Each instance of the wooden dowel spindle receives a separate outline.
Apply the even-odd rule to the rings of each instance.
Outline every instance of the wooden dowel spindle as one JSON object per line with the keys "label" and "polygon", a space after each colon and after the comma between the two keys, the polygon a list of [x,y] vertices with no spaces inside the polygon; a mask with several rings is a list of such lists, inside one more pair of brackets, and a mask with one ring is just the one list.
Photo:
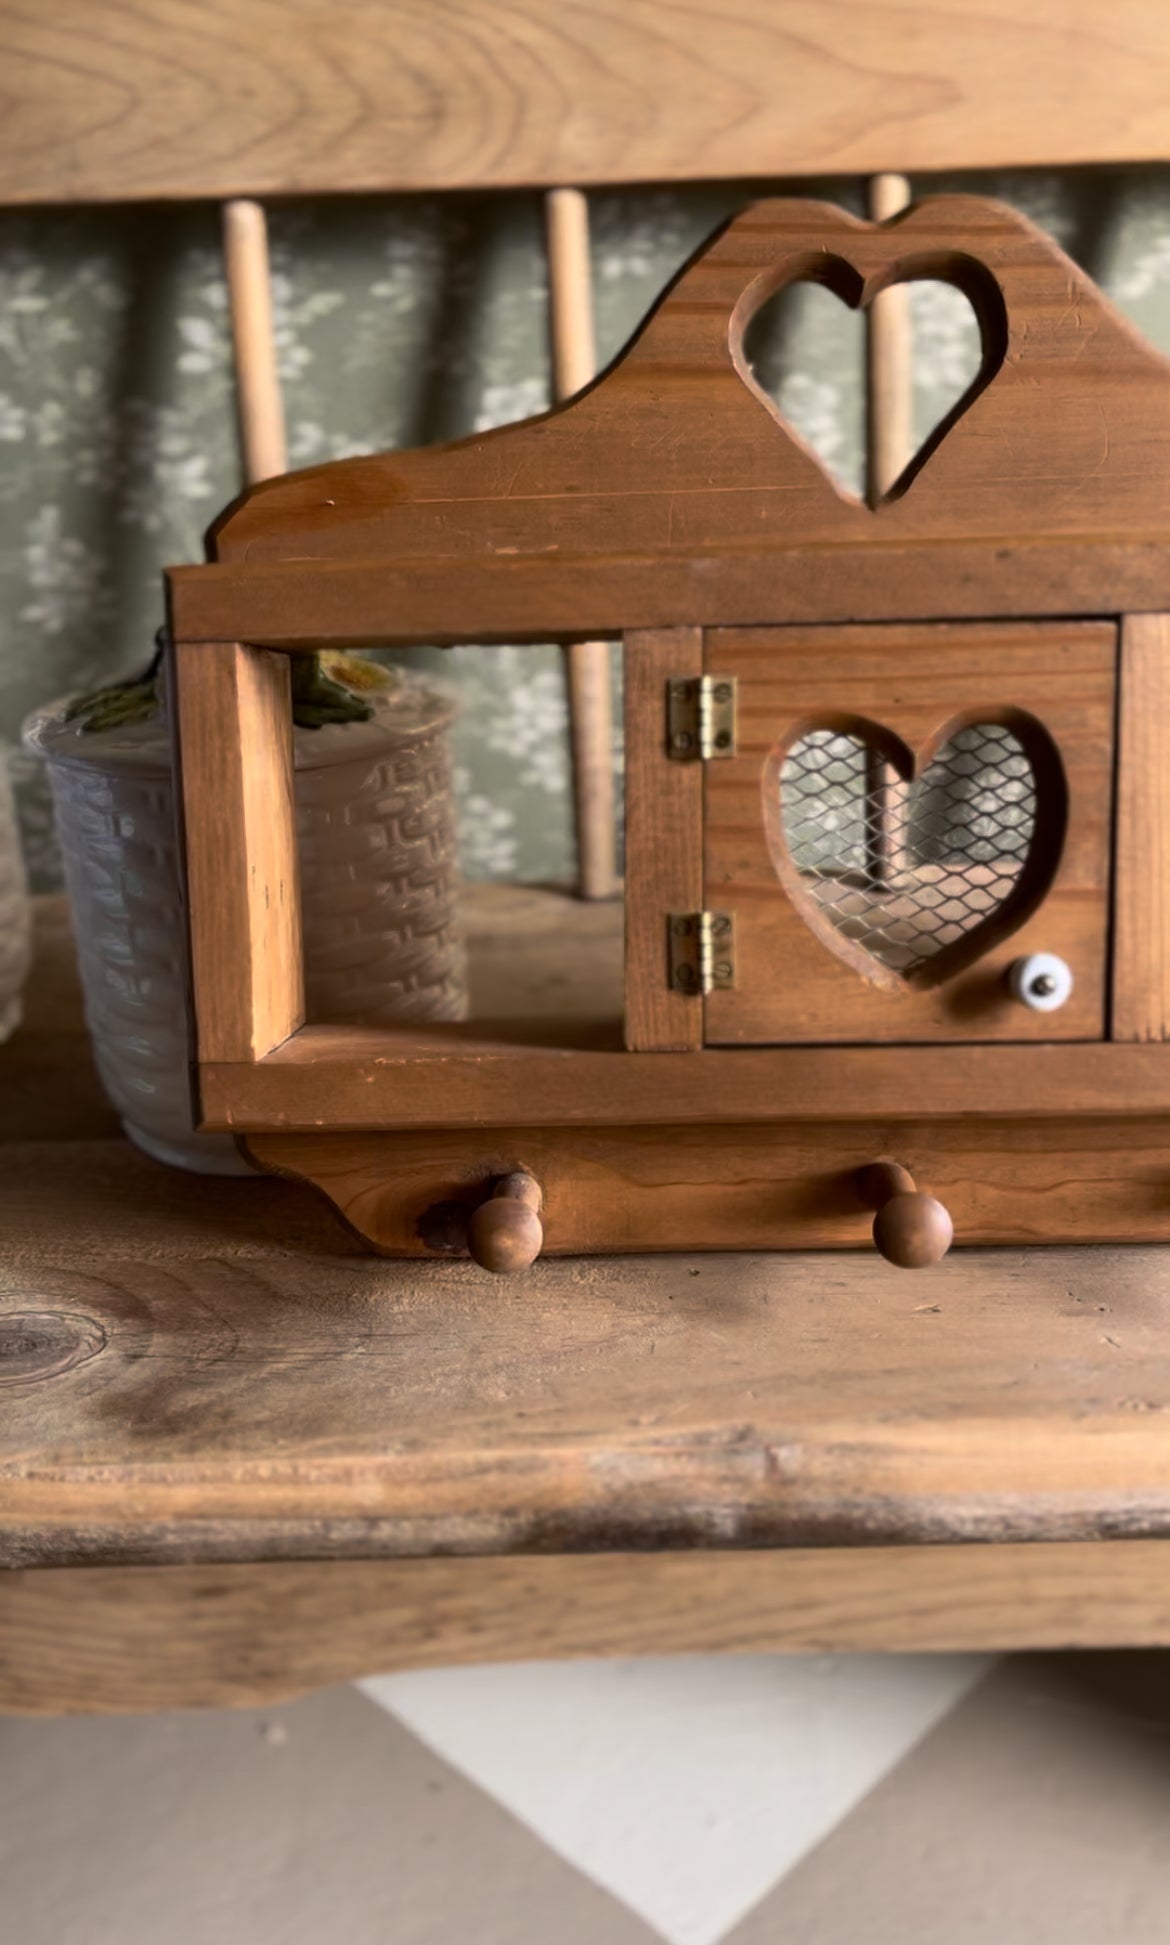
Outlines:
{"label": "wooden dowel spindle", "polygon": [[[913,455],[912,343],[908,285],[902,284],[880,292],[867,309],[867,498],[875,506],[891,488]],[[872,221],[885,221],[910,204],[910,189],[905,176],[885,174],[873,177],[869,185],[869,210]]]}
{"label": "wooden dowel spindle", "polygon": [[223,243],[233,339],[243,469],[246,484],[253,484],[285,472],[287,465],[285,426],[276,351],[265,210],[254,201],[236,200],[223,206]]}
{"label": "wooden dowel spindle", "polygon": [[546,194],[546,243],[548,262],[551,352],[554,396],[559,403],[574,395],[592,380],[596,371],[596,349],[592,302],[587,198],[576,189],[555,189]]}
{"label": "wooden dowel spindle", "polygon": [[[579,893],[588,900],[612,896],[616,889],[614,787],[612,748],[612,699],[608,645],[602,641],[567,645],[565,659]],[[558,404],[575,394],[594,377],[596,365],[589,252],[588,209],[585,196],[575,189],[555,189],[545,199],[553,392]]]}
{"label": "wooden dowel spindle", "polygon": [[[876,506],[896,481],[913,454],[912,344],[908,286],[902,285],[880,292],[867,309],[867,499]],[[896,770],[878,751],[867,751],[866,795],[870,821],[867,836],[869,872],[875,883],[890,883],[899,867],[899,846],[896,838],[899,780]],[[872,221],[885,221],[910,203],[909,183],[902,175],[883,174],[870,178],[869,211]]]}

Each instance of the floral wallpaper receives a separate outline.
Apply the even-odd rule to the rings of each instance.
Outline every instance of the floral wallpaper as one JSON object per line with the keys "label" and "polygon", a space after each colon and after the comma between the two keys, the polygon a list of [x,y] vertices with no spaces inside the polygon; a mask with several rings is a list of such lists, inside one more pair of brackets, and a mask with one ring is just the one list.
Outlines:
{"label": "floral wallpaper", "polygon": [[[188,208],[0,214],[0,741],[13,745],[33,705],[131,671],[145,661],[161,614],[160,567],[201,557],[203,530],[239,486],[226,300],[214,209]],[[279,206],[271,214],[276,316],[292,464],[442,439],[528,415],[548,403],[545,276],[539,198],[381,199]],[[426,650],[411,658],[436,667],[460,692],[457,748],[464,863],[469,874],[561,878],[573,868],[560,659],[556,649]],[[979,189],[1012,200],[1051,230],[1156,344],[1170,351],[1170,173],[1152,169],[915,184]],[[678,267],[717,224],[753,195],[787,189],[860,206],[857,182],[801,183],[598,194],[591,201],[599,356],[612,358]],[[863,446],[862,322],[822,290],[808,285],[786,295],[755,328],[751,349],[759,376],[832,470],[859,487]],[[938,285],[914,289],[916,437],[922,438],[968,381],[978,355],[974,321],[963,297]],[[30,758],[14,757],[27,854],[36,885],[60,879],[44,782]]]}

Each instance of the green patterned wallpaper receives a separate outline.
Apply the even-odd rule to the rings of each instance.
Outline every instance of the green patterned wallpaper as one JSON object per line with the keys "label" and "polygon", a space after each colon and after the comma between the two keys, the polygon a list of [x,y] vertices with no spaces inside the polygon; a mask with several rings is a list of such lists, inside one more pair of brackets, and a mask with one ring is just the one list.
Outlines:
{"label": "green patterned wallpaper", "polygon": [[[145,661],[160,614],[161,565],[201,557],[203,530],[238,485],[225,295],[214,210],[196,209],[44,212],[0,217],[0,740],[12,742],[32,705],[130,670]],[[366,201],[277,207],[270,216],[277,319],[292,464],[448,438],[542,410],[549,396],[540,200],[517,197]],[[465,868],[473,875],[563,876],[572,868],[562,691],[556,650],[419,651],[455,681],[463,701],[457,748]],[[1149,170],[949,182],[1007,197],[1050,229],[1156,343],[1170,350],[1170,173]],[[681,262],[726,215],[775,183],[600,195],[591,201],[599,354],[612,357]],[[860,476],[862,402],[859,321],[821,290],[803,286],[755,346],[759,371],[790,417],[847,481]],[[976,354],[973,320],[957,294],[931,286],[914,292],[917,428],[924,433],[967,380]],[[28,855],[36,884],[55,884],[58,872],[45,788],[34,764],[16,759]],[[856,183],[786,185],[859,206]]]}

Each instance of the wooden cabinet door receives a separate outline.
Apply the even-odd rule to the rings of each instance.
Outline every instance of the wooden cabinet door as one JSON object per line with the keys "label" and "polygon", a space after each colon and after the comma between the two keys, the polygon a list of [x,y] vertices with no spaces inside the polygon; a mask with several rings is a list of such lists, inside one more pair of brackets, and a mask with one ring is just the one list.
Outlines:
{"label": "wooden cabinet door", "polygon": [[[706,1044],[1086,1040],[1104,1037],[1117,645],[1111,622],[766,628],[705,631],[704,673],[737,681],[737,732],[734,756],[704,763],[704,906],[734,918],[735,984],[705,998]],[[1072,970],[1072,994],[1057,1011],[1033,1011],[1011,996],[1007,975],[1013,960],[1035,951],[1056,954]]]}

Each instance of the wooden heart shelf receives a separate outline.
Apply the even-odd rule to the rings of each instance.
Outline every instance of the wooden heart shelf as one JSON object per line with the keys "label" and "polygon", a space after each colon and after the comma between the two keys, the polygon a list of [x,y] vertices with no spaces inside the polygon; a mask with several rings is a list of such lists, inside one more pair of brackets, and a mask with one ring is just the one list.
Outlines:
{"label": "wooden heart shelf", "polygon": [[[373,1248],[422,1257],[467,1251],[490,1268],[522,1268],[539,1251],[869,1245],[874,1158],[894,1152],[904,1182],[877,1223],[878,1247],[907,1265],[957,1242],[1170,1238],[1170,799],[1170,370],[1052,241],[1016,212],[973,197],[936,197],[879,226],[819,202],[764,202],[735,219],[687,265],[625,352],[566,407],[443,447],[357,458],[266,481],[216,523],[211,563],[169,575],[201,1123],[240,1134],[259,1165],[319,1185]],[[590,640],[623,638],[627,817],[623,990],[619,914],[587,960],[563,918],[508,930],[506,977],[467,1025],[383,1031],[305,1018],[292,795],[288,656],[326,646]],[[895,283],[940,278],[964,291],[978,315],[984,355],[975,382],[874,509],[841,494],[753,379],[743,349],[748,322],[777,291],[812,277],[861,308]]]}

